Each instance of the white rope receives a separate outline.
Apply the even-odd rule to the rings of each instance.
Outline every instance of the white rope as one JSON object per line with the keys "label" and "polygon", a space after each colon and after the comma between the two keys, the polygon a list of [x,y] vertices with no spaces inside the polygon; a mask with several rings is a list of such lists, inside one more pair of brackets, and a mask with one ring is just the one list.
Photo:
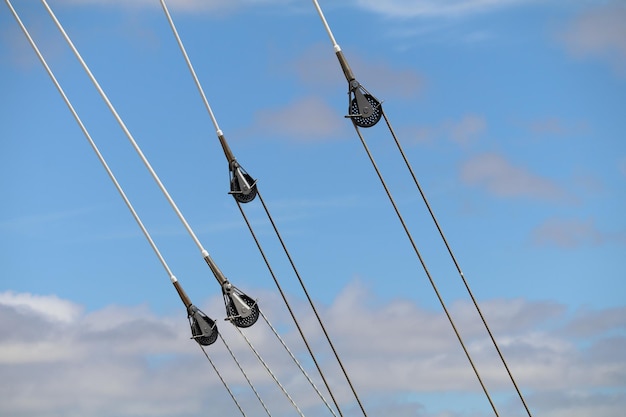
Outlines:
{"label": "white rope", "polygon": [[301,417],[305,417],[295,402],[271,370],[267,364],[262,358],[258,352],[254,347],[250,341],[238,326],[232,325],[239,333],[244,339],[252,351],[259,361],[281,390],[296,410]]}
{"label": "white rope", "polygon": [[335,413],[332,409],[330,405],[300,363],[272,325],[269,320],[262,311],[259,312],[276,337],[280,342],[284,348],[288,353],[294,362],[298,367],[309,383],[313,388],[317,394],[324,403],[333,416],[337,417]]}
{"label": "white rope", "polygon": [[116,188],[156,255],[162,265],[166,271],[170,278],[171,282],[176,282],[177,280],[140,218],[100,151],[63,89],[25,26],[19,17],[9,0],[5,1],[29,42],[45,69],[83,133]]}
{"label": "white rope", "polygon": [[[176,278],[138,215],[97,146],[59,82],[40,51],[32,37],[9,0],[4,0],[11,11],[18,24],[24,33],[35,52],[54,84],[97,156],[137,223],[169,276],[172,283],[177,282]],[[205,350],[204,347],[200,346],[203,352],[243,416],[246,417],[246,415],[226,382],[221,375],[218,369]]]}
{"label": "white rope", "polygon": [[204,248],[184,217],[158,176],[143,153],[139,146],[101,87],[78,51],[51,9],[45,0],[41,0],[59,30],[79,61],[115,118],[134,148],[155,181],[184,226],[189,234],[192,238],[204,257],[209,254]]}
{"label": "white rope", "polygon": [[[180,49],[197,88],[200,94],[204,104],[209,114],[215,128],[218,136],[222,135],[223,133],[219,127],[217,120],[214,114],[190,59],[187,53],[183,43],[166,4],[165,0],[160,0],[161,5]],[[265,316],[261,311],[261,314],[268,325],[304,375],[331,413],[336,417],[336,415],[322,394],[282,339]],[[246,221],[245,214],[242,212]]]}
{"label": "white rope", "polygon": [[342,51],[340,47],[337,43],[322,10],[317,0],[313,0],[314,5],[324,25],[328,35],[329,36],[334,48],[335,52],[337,52]]}
{"label": "white rope", "polygon": [[175,26],[168,9],[166,4],[164,0],[160,0],[161,4],[177,42],[179,46],[199,92],[201,96],[205,106],[209,114],[218,136],[222,134],[222,132],[219,126],[216,118],[213,112],[205,94],[191,62],[188,56],[181,39]]}

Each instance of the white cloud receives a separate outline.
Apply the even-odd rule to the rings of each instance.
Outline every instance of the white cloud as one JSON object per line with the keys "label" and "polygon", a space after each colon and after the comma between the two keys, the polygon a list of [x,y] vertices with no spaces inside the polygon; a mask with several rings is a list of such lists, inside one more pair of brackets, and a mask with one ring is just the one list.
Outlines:
{"label": "white cloud", "polygon": [[[457,16],[485,12],[515,5],[534,2],[536,0],[422,0],[418,1],[412,0],[349,0],[337,5],[349,7],[358,8],[390,17],[405,18],[410,17]],[[277,7],[298,6],[294,0],[167,0],[168,8],[188,12],[206,11],[217,12],[228,12],[247,8],[268,6]],[[127,8],[160,7],[158,2],[149,0],[135,0],[131,2],[123,0],[62,0],[67,4],[87,4],[108,5]],[[335,5],[331,2],[321,0],[320,4],[323,10]],[[309,4],[312,11],[313,5]]]}
{"label": "white cloud", "polygon": [[626,233],[617,231],[611,232],[606,232],[599,230],[592,219],[580,220],[582,219],[570,219],[550,218],[537,227],[533,232],[533,237],[534,243],[541,245],[553,245],[566,248],[572,248],[587,244],[597,245],[614,242],[622,243],[626,243]]}
{"label": "white cloud", "polygon": [[[207,12],[220,13],[236,11],[245,8],[264,6],[286,6],[294,2],[291,0],[166,0],[166,4],[168,9],[185,12]],[[147,0],[135,0],[131,1],[121,0],[62,0],[68,4],[89,5],[87,4],[103,5],[121,7],[128,9],[157,8],[161,7],[159,1]]]}
{"label": "white cloud", "polygon": [[[411,98],[419,94],[423,87],[424,77],[412,68],[396,68],[383,59],[364,59],[358,54],[352,51],[344,53],[358,81],[375,96],[382,100],[392,97]],[[347,83],[337,59],[330,45],[326,43],[313,45],[294,61],[292,66],[301,81],[317,89],[321,87],[334,91],[342,87],[347,91]]]}
{"label": "white cloud", "polygon": [[281,108],[259,110],[255,114],[255,120],[252,129],[289,140],[301,142],[318,142],[338,138],[345,130],[346,125],[341,118],[337,117],[336,111],[328,106],[323,100],[318,97],[311,96],[297,100]]}
{"label": "white cloud", "polygon": [[501,155],[493,153],[486,153],[474,157],[466,161],[461,168],[461,179],[467,184],[484,188],[489,192],[500,197],[527,198],[561,202],[566,201],[572,201],[572,198],[566,190],[550,179],[533,173],[525,167],[515,166]]}
{"label": "white cloud", "polygon": [[587,308],[583,308],[576,312],[573,318],[564,329],[567,335],[574,337],[584,338],[602,334],[613,329],[619,329],[626,330],[626,307],[615,307],[602,310],[596,310]]}
{"label": "white cloud", "polygon": [[618,162],[618,170],[626,180],[626,157],[622,157]]}
{"label": "white cloud", "polygon": [[557,117],[547,117],[539,119],[533,120],[527,123],[527,127],[533,134],[540,135],[551,135],[560,136],[569,135],[567,136],[576,135],[588,131],[589,127],[585,122],[580,122],[576,123],[567,121]]}
{"label": "white cloud", "polygon": [[579,58],[593,57],[607,61],[619,74],[626,75],[626,24],[626,6],[623,2],[611,1],[587,10],[569,24],[559,37],[569,52]]}
{"label": "white cloud", "polygon": [[15,309],[28,313],[33,313],[49,321],[56,321],[64,323],[69,323],[73,322],[78,318],[82,311],[82,307],[69,301],[60,299],[54,295],[43,296],[26,293],[15,293],[11,291],[0,292],[0,305],[17,308]]}
{"label": "white cloud", "polygon": [[462,146],[467,146],[477,142],[480,138],[487,131],[488,125],[484,116],[472,113],[468,113],[461,116],[457,119],[451,119],[445,120],[437,124],[429,126],[428,125],[408,127],[403,129],[403,137],[408,137],[413,143],[425,143],[432,142],[440,138],[444,140],[450,141]]}
{"label": "white cloud", "polygon": [[402,17],[400,18],[412,17],[453,16],[457,16],[489,11],[518,4],[534,2],[531,0],[424,0],[420,1],[410,0],[356,0],[356,4],[365,9],[393,17]]}
{"label": "white cloud", "polygon": [[[236,408],[196,344],[191,341],[183,309],[174,317],[156,315],[144,306],[130,307],[112,306],[62,322],[32,323],[32,315],[14,305],[0,305],[0,373],[11,382],[0,391],[0,414],[21,417],[35,415],[96,417],[118,415],[187,417],[202,414],[210,406],[216,415],[236,415]],[[425,309],[410,301],[399,298],[383,302],[356,281],[344,289],[330,306],[317,306],[367,410],[376,410],[379,415],[437,415],[429,406],[428,395],[440,393],[457,393],[461,399],[449,404],[438,404],[438,412],[461,417],[464,399],[480,403],[481,397],[475,378],[442,311]],[[533,412],[549,417],[561,417],[566,411],[577,417],[585,415],[621,416],[624,402],[609,398],[604,403],[598,390],[623,394],[626,369],[623,309],[581,310],[570,318],[564,305],[516,299],[483,301],[481,307]],[[500,394],[513,396],[509,382],[470,303],[457,301],[449,307],[487,385]],[[308,415],[322,414],[321,403],[266,328],[261,322],[244,332]],[[293,415],[293,411],[235,331],[219,319],[220,330],[276,416]],[[302,324],[342,405],[350,403],[351,396],[310,313],[299,303],[295,303]],[[219,342],[206,349],[225,379],[233,386],[249,415],[262,411],[224,347]],[[274,293],[259,294],[265,312],[301,360],[308,355]],[[222,312],[220,297],[216,297],[203,306],[204,312]],[[546,391],[560,393],[555,398],[540,395]],[[584,413],[571,409],[572,399]],[[506,415],[522,415],[521,410],[514,410]],[[22,294],[12,294],[13,299],[23,299]],[[406,392],[416,399],[406,402]],[[505,395],[505,405],[497,404],[511,410]],[[41,297],[26,295],[26,300]],[[308,369],[311,361],[302,360]]]}
{"label": "white cloud", "polygon": [[462,117],[461,120],[455,123],[451,123],[447,125],[447,129],[452,140],[463,145],[467,144],[475,140],[475,139],[486,131],[487,125],[484,117],[473,114],[469,114]]}

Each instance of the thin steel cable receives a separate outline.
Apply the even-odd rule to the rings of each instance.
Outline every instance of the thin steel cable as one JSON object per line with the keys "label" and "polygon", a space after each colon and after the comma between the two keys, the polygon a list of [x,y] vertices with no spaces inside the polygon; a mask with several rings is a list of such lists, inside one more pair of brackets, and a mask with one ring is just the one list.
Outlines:
{"label": "thin steel cable", "polygon": [[458,272],[461,279],[470,297],[493,344],[524,407],[529,417],[533,417],[529,409],[510,369],[481,310],[477,301],[462,271],[459,263],[451,248],[423,190],[399,141],[383,108],[382,113],[389,130],[409,172],[423,200],[434,223]]}
{"label": "thin steel cable", "polygon": [[[5,0],[6,3],[13,15],[47,72],[82,131],[114,185],[124,201],[162,265],[170,277],[171,283],[178,282],[140,218],[102,154],[66,94],[33,39],[9,0]],[[201,349],[243,416],[247,417],[237,401],[230,388],[221,375],[219,371],[205,350],[200,344]]]}
{"label": "thin steel cable", "polygon": [[[213,361],[208,354],[203,346],[199,345],[202,351],[209,362],[215,371],[224,386],[227,390],[230,396],[243,416],[246,417],[245,413],[235,396],[217,368]],[[221,339],[221,334],[219,334]]]}
{"label": "thin steel cable", "polygon": [[[170,13],[164,0],[159,0],[181,51],[205,106],[209,114],[218,135],[223,133],[219,127],[218,123],[206,96],[182,41],[179,35]],[[237,204],[250,230],[253,234],[254,239],[274,279],[276,284],[280,287],[277,280],[257,239],[238,201]],[[328,385],[322,372],[307,341],[305,339],[305,343],[319,371],[340,414],[339,407],[333,396],[332,391]],[[278,288],[294,320],[297,321],[289,304],[281,288]],[[313,383],[312,385],[321,397],[333,415],[335,414],[321,394],[317,389]],[[306,339],[300,328],[299,324],[296,323],[302,337]],[[304,373],[311,383],[310,378]]]}
{"label": "thin steel cable", "polygon": [[[464,350],[474,369],[484,391],[496,414],[498,414],[484,385],[483,384],[481,379],[467,351],[450,317],[447,312],[445,305],[438,292],[423,262],[420,254],[415,245],[411,236],[389,191],[373,159],[356,123],[352,120],[358,135],[375,169],[396,212],[419,258],[433,286],[442,305],[446,311],[446,313],[451,321],[453,328],[457,334]],[[405,162],[409,168],[416,184],[421,193],[434,221],[437,226],[450,254],[451,255],[467,289],[470,294],[488,332],[492,338],[493,342],[495,346],[495,340],[492,335],[483,316],[479,309],[477,304],[461,271],[444,236],[424,195],[411,169],[407,159],[406,159],[394,132],[383,110],[381,109],[384,117],[391,133],[401,153],[405,159]],[[337,43],[323,12],[317,0],[313,0],[314,5],[320,17],[333,45],[333,47],[336,53],[342,50]],[[505,362],[503,357],[500,353],[499,349],[496,344],[496,348],[514,384],[530,417],[530,413],[512,376]]]}
{"label": "thin steel cable", "polygon": [[[278,280],[260,243],[240,203],[237,201],[238,207],[247,225],[265,263],[285,304],[304,343],[328,391],[331,398],[337,409],[339,415],[343,417],[341,410],[335,398],[327,380],[306,337],[281,285]],[[329,408],[332,414],[335,415],[332,409]],[[325,399],[322,397],[323,401],[328,405]]]}
{"label": "thin steel cable", "polygon": [[313,301],[304,283],[280,233],[259,191],[258,196],[276,234],[295,274],[314,314],[337,361],[350,388],[364,416],[367,417],[367,414],[351,380],[330,337]]}
{"label": "thin steel cable", "polygon": [[416,244],[406,224],[384,179],[374,159],[372,154],[357,125],[353,121],[353,125],[379,179],[410,242],[416,254],[439,301],[468,360],[496,416],[499,417],[499,414],[483,381],[455,324],[436,285]]}
{"label": "thin steel cable", "polygon": [[324,403],[330,412],[336,417],[336,415],[333,411],[330,406],[308,374],[301,364],[295,356],[269,320],[261,310],[260,312],[261,316],[272,331],[275,336],[280,342],[283,347],[288,353],[293,361]]}
{"label": "thin steel cable", "polygon": [[271,414],[261,397],[249,378],[247,374],[233,352],[230,347],[226,342],[220,332],[218,335],[234,361],[250,387],[261,404],[267,414],[267,415],[271,417]]}
{"label": "thin steel cable", "polygon": [[[239,202],[237,201],[238,207],[247,224],[252,235],[281,295],[312,358],[340,415],[343,415],[329,385],[301,328],[282,289],[256,236]],[[179,47],[199,93],[200,93],[202,100],[216,130],[218,136],[222,135],[223,133],[219,126],[216,118],[197,75],[173,20],[170,13],[165,0],[160,0],[161,5]],[[318,390],[319,394],[333,415],[335,414],[321,394]],[[314,387],[317,391],[317,387],[313,384]]]}
{"label": "thin steel cable", "polygon": [[304,417],[303,413],[281,383],[276,376],[271,370],[267,363],[265,362],[259,353],[247,337],[239,327],[232,325],[239,333],[247,343],[251,350],[268,373],[272,378],[277,385],[296,410],[301,417]]}
{"label": "thin steel cable", "polygon": [[201,243],[165,187],[147,159],[144,154],[106,94],[87,65],[54,13],[46,1],[47,0],[41,0],[55,24],[72,50],[78,60],[116,120],[153,178],[189,234],[204,257],[208,257],[208,253]]}

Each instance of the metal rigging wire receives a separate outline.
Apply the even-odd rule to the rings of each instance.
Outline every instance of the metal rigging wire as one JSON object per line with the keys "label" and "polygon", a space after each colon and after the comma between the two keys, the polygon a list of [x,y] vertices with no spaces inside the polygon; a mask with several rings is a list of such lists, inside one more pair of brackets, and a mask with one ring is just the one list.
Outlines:
{"label": "metal rigging wire", "polygon": [[[286,306],[307,349],[340,415],[343,416],[342,412],[330,386],[316,358],[281,286],[273,271],[269,262],[240,204],[249,202],[258,195],[269,219],[279,239],[281,244],[315,314],[330,346],[352,390],[356,393],[347,373],[315,307],[276,226],[266,205],[256,187],[256,182],[246,173],[240,174],[241,167],[236,160],[219,126],[215,116],[180,37],[167,6],[165,0],[160,0],[161,5],[170,26],[200,95],[212,121],[221,145],[229,162],[229,167],[232,176],[231,183],[231,192],[246,223]],[[244,195],[233,188],[233,182],[238,179],[240,184],[247,179],[253,181],[249,188],[249,195]],[[333,415],[335,415],[332,409],[328,407]],[[326,401],[322,396],[323,401],[328,405]]]}
{"label": "metal rigging wire", "polygon": [[327,21],[317,0],[312,0],[326,30],[345,76],[349,84],[349,96],[355,95],[349,104],[349,117],[387,194],[402,225],[438,297],[461,344],[496,415],[499,415],[481,379],[447,310],[415,244],[407,227],[388,189],[360,132],[360,127],[369,127],[373,126],[383,117],[401,155],[440,235],[471,299],[504,366],[528,415],[532,416],[520,390],[484,317],[454,254],[420,185],[390,123],[382,107],[382,103],[372,96],[355,78],[346,59],[343,55],[341,48],[337,43]]}
{"label": "metal rigging wire", "polygon": [[383,109],[383,116],[390,132],[407,168],[410,173],[414,183],[421,196],[447,250],[464,285],[484,326],[509,377],[529,417],[533,417],[509,367],[490,328],[468,283],[457,259],[446,237],[415,174],[397,137],[388,119],[386,114]]}
{"label": "metal rigging wire", "polygon": [[358,127],[370,127],[376,124],[384,113],[382,109],[382,104],[367,92],[356,79],[350,67],[333,35],[329,25],[317,0],[313,0],[314,5],[332,42],[334,50],[349,85],[349,117],[375,171],[413,248],[443,309],[460,344],[496,416],[500,416],[482,379],[449,312],[429,271],[421,254],[414,241],[412,236],[374,159]]}
{"label": "metal rigging wire", "polygon": [[130,142],[138,155],[181,222],[200,251],[204,260],[207,264],[221,287],[224,298],[227,316],[236,325],[242,327],[249,327],[257,321],[259,313],[257,302],[233,285],[224,275],[210,256],[208,252],[203,246],[179,209],[132,135],[84,60],[50,7],[45,0],[41,0],[45,8],[90,79]]}
{"label": "metal rigging wire", "polygon": [[324,324],[310,295],[299,272],[275,223],[260,193],[258,193],[259,198],[276,234],[295,274],[303,291],[316,318],[334,355],[351,390],[363,414],[367,417],[367,415],[354,386],[349,376]]}
{"label": "metal rigging wire", "polygon": [[[196,244],[200,250],[206,262],[222,287],[225,299],[230,297],[230,303],[226,303],[228,318],[239,330],[239,327],[248,327],[254,324],[258,318],[259,310],[257,303],[230,284],[210,257],[189,225],[152,167],[110,101],[82,58],[80,54],[45,0],[41,0],[59,30],[74,53],[110,110],[121,127],[148,170]],[[301,415],[302,413],[282,386],[244,335],[244,337],[257,357],[266,368]]]}
{"label": "metal rigging wire", "polygon": [[425,272],[430,283],[459,342],[489,402],[496,416],[500,416],[483,381],[459,332],[458,331],[453,319],[448,310],[443,299],[440,294],[436,284],[433,279],[421,254],[415,243],[411,234],[379,169],[366,143],[357,126],[355,125],[355,129],[366,152],[392,205],[397,216],[410,242],[412,247],[418,258],[421,265]]}
{"label": "metal rigging wire", "polygon": [[219,337],[234,361],[250,387],[259,401],[267,415],[271,417],[271,414],[266,405],[255,388],[244,369],[232,350],[223,337],[220,332]]}
{"label": "metal rigging wire", "polygon": [[301,364],[295,356],[269,320],[261,310],[261,316],[272,331],[283,347],[287,352],[290,356],[293,361],[300,370],[310,384],[324,403],[332,415],[336,417],[336,415],[324,397]]}
{"label": "metal rigging wire", "polygon": [[[331,397],[337,409],[338,413],[342,416],[342,413],[331,389],[306,337],[298,320],[284,292],[280,283],[277,278],[257,237],[248,219],[239,202],[237,201],[238,207],[247,225],[265,263],[286,306],[303,341]],[[326,400],[307,375],[307,378],[331,413],[336,417],[336,415]],[[264,314],[261,313],[262,317],[267,321]],[[262,200],[260,192],[258,197]],[[273,327],[268,323],[273,331]],[[273,221],[271,217],[269,221]]]}
{"label": "metal rigging wire", "polygon": [[[204,347],[201,346],[201,350],[215,371],[223,385],[225,386],[230,396],[236,405],[243,417],[247,417],[245,413],[232,391],[218,370],[215,364],[206,351]],[[219,336],[222,341],[224,340],[220,334]],[[233,354],[233,359],[238,363],[236,359]],[[253,387],[253,389],[256,394],[256,389],[255,391]],[[259,399],[264,406],[263,402]],[[252,386],[250,382],[248,381],[250,384]],[[244,375],[245,377],[245,372]],[[247,380],[247,375],[246,378]],[[268,414],[269,416],[269,411]]]}
{"label": "metal rigging wire", "polygon": [[234,327],[244,339],[258,360],[272,378],[295,409],[301,417],[304,417],[303,413],[293,399],[289,394],[265,361],[263,359],[259,353],[247,337],[243,332],[238,326],[234,326]]}
{"label": "metal rigging wire", "polygon": [[211,365],[243,416],[246,416],[243,410],[233,394],[231,389],[221,375],[218,369],[203,346],[212,344],[218,336],[217,328],[212,320],[206,324],[212,332],[211,334],[197,334],[195,330],[205,330],[205,326],[197,323],[204,315],[192,303],[178,282],[144,224],[103,156],[53,72],[47,63],[43,55],[13,6],[9,0],[4,0],[14,17],[42,64],[89,143],[130,212],[146,238],[163,267],[167,272],[181,299],[187,308],[189,316],[193,318],[192,325],[192,331],[193,337],[198,343],[205,356]]}

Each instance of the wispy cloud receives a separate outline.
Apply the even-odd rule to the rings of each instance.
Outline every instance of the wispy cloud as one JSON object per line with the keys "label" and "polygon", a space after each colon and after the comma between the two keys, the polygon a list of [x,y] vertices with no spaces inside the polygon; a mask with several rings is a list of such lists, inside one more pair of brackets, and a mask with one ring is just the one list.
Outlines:
{"label": "wispy cloud", "polygon": [[[167,0],[166,3],[169,9],[187,12],[195,12],[199,11],[210,12],[225,12],[234,11],[247,6],[253,6],[261,4],[284,4],[289,1],[273,0],[260,1],[248,0]],[[158,1],[144,0],[135,0],[131,1],[117,0],[63,0],[64,3],[68,4],[84,6],[90,4],[94,5],[119,7],[127,9],[156,8],[161,7]]]}
{"label": "wispy cloud", "polygon": [[473,141],[486,131],[487,125],[485,118],[481,116],[473,114],[469,114],[464,116],[457,122],[446,124],[445,128],[449,133],[451,139],[456,143],[464,145]]}
{"label": "wispy cloud", "polygon": [[345,124],[342,119],[338,118],[335,110],[331,108],[320,98],[315,96],[309,96],[292,102],[281,108],[259,110],[255,114],[252,128],[256,131],[280,138],[296,142],[318,142],[341,138],[341,134],[345,131]]}
{"label": "wispy cloud", "polygon": [[589,129],[588,125],[584,122],[569,122],[557,117],[546,117],[544,118],[536,119],[525,123],[526,128],[532,133],[536,135],[552,135],[557,136],[576,135],[588,131]]}
{"label": "wispy cloud", "polygon": [[[350,0],[340,5],[366,10],[386,16],[399,18],[424,17],[458,16],[490,11],[521,4],[534,2],[536,0],[423,0],[419,1],[407,0],[387,0],[383,1],[371,0]],[[298,7],[297,2],[293,0],[167,0],[168,7],[172,9],[189,12],[205,11],[218,12],[229,12],[254,7],[279,7],[284,8],[288,6]],[[67,4],[78,4],[83,5],[87,4],[106,5],[129,8],[159,7],[159,3],[151,0],[135,0],[131,2],[122,0],[62,0]],[[322,1],[321,5],[323,9],[335,4]]]}
{"label": "wispy cloud", "polygon": [[[398,68],[383,59],[365,59],[359,54],[353,50],[345,54],[356,77],[370,92],[382,100],[392,97],[405,98],[411,98],[421,93],[425,81],[423,76],[413,68]],[[305,50],[291,65],[301,82],[316,88],[326,88],[333,91],[343,86],[347,90],[347,82],[331,47],[325,43],[317,43]]]}
{"label": "wispy cloud", "polygon": [[622,157],[618,162],[618,170],[624,178],[625,180],[626,178],[626,157]]}
{"label": "wispy cloud", "polygon": [[[266,8],[273,8],[282,11],[290,11],[294,10],[298,11],[303,8],[300,1],[292,0],[166,0],[166,5],[171,11],[185,13],[202,13],[214,18],[251,9]],[[135,0],[131,1],[119,0],[61,0],[59,1],[70,5],[85,6],[92,5],[113,7],[139,11],[146,9],[162,9],[159,0]]]}
{"label": "wispy cloud", "polygon": [[[39,71],[41,66],[40,62],[27,39],[17,24],[12,20],[10,25],[3,26],[0,30],[0,43],[3,47],[0,51],[1,56],[19,69],[26,70],[34,69]],[[45,36],[45,24],[44,19],[40,16],[33,16],[28,23],[28,30],[32,37],[35,39],[40,50],[45,51],[45,57],[49,64],[53,65],[58,61],[65,57],[66,53],[63,42],[57,38],[50,36]]]}
{"label": "wispy cloud", "polygon": [[591,337],[615,330],[626,330],[626,307],[616,307],[600,310],[585,308],[579,309],[570,322],[564,327],[564,331],[568,336],[580,338],[586,338]]}
{"label": "wispy cloud", "polygon": [[17,230],[23,233],[29,233],[37,231],[47,224],[49,224],[70,219],[84,217],[94,212],[96,209],[92,207],[82,207],[63,211],[43,213],[28,215],[6,220],[0,222],[0,230]]}
{"label": "wispy cloud", "polygon": [[626,232],[609,232],[601,231],[596,225],[593,219],[572,219],[550,218],[536,228],[533,232],[533,240],[535,244],[542,245],[552,245],[560,247],[569,248],[579,247],[583,245],[597,245],[614,242],[619,243],[626,243]]}
{"label": "wispy cloud", "polygon": [[559,35],[559,39],[571,54],[579,58],[596,58],[606,61],[621,75],[626,76],[626,26],[624,22],[626,18],[626,5],[620,1],[609,1],[593,8],[588,9],[571,22]]}
{"label": "wispy cloud", "polygon": [[473,113],[468,113],[461,116],[457,119],[448,119],[433,125],[428,125],[408,127],[404,128],[403,137],[407,137],[411,142],[418,143],[423,143],[432,142],[436,140],[442,140],[449,141],[462,146],[468,146],[478,141],[488,129],[488,124],[486,118],[481,115]]}
{"label": "wispy cloud", "polygon": [[[0,373],[11,382],[0,391],[0,414],[18,417],[73,415],[88,417],[119,415],[183,417],[200,413],[209,406],[221,415],[231,415],[237,411],[221,383],[190,336],[183,307],[177,316],[158,316],[144,306],[130,307],[111,306],[87,314],[73,302],[50,296],[4,293],[0,305]],[[368,409],[376,409],[380,415],[392,415],[395,410],[409,416],[418,409],[421,416],[435,415],[426,398],[428,393],[455,392],[468,399],[477,392],[475,379],[442,312],[425,309],[406,299],[383,301],[357,281],[347,286],[330,306],[320,305],[319,311]],[[482,308],[532,409],[543,416],[558,417],[569,411],[573,400],[584,415],[622,416],[624,402],[615,400],[623,395],[626,367],[623,309],[578,310],[572,317],[565,306],[555,303],[516,299],[483,301]],[[320,403],[271,335],[269,329],[260,322],[245,332],[306,412],[314,415]],[[496,389],[505,388],[508,380],[469,302],[456,302],[450,309],[487,383]],[[220,330],[277,417],[294,413],[234,329],[219,320]],[[224,347],[218,342],[206,350],[249,412],[259,406]],[[260,296],[267,315],[299,358],[307,354],[274,294],[265,292]],[[23,301],[30,305],[43,300],[74,307],[81,312],[64,321],[34,320],[31,312],[17,307]],[[325,352],[323,338],[310,313],[297,307],[302,323],[316,352]],[[461,399],[456,404],[438,405],[438,410],[452,416],[462,415]],[[224,310],[219,296],[202,305],[209,315]],[[321,361],[334,383],[341,381],[331,362]],[[406,392],[413,392],[420,400],[398,407]],[[608,402],[597,401],[601,390],[619,395]],[[337,389],[340,403],[352,401],[345,389]],[[547,391],[560,393],[548,398],[539,394]],[[24,395],[36,389],[37,396]]]}
{"label": "wispy cloud", "polygon": [[495,153],[486,153],[474,157],[466,161],[461,168],[461,180],[469,185],[479,187],[498,197],[513,198],[526,198],[549,201],[562,202],[569,202],[574,201],[573,197],[561,186],[549,178],[536,174],[525,167],[514,165],[503,156]]}
{"label": "wispy cloud", "polygon": [[405,18],[409,17],[458,16],[479,13],[516,5],[533,2],[533,0],[425,0],[421,1],[403,0],[389,0],[385,1],[369,0],[355,0],[356,4],[365,9],[388,16],[393,17]]}

